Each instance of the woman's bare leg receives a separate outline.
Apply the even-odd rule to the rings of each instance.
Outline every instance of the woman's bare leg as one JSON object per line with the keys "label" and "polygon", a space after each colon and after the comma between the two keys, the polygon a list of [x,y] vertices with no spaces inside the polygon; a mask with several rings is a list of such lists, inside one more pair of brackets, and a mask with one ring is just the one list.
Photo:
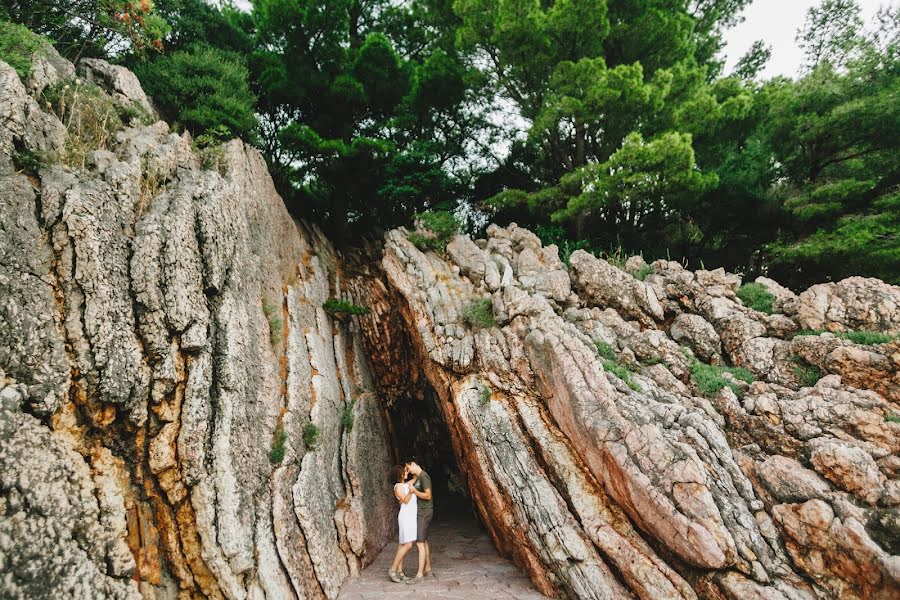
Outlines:
{"label": "woman's bare leg", "polygon": [[391,571],[395,572],[402,571],[403,561],[405,556],[412,547],[412,542],[403,544],[399,544],[395,556],[395,558],[391,567]]}

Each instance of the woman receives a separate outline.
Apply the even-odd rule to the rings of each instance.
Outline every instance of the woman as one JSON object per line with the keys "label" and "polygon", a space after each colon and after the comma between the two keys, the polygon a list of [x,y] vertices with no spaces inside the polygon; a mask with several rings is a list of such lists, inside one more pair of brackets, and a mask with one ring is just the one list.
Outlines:
{"label": "woman", "polygon": [[393,470],[395,483],[394,488],[394,494],[400,505],[398,517],[399,535],[399,542],[394,561],[389,571],[389,579],[396,583],[402,583],[409,579],[403,572],[403,559],[416,540],[417,534],[417,510],[416,497],[412,492],[412,486],[415,482],[415,478],[407,483],[408,469],[403,465],[396,465]]}

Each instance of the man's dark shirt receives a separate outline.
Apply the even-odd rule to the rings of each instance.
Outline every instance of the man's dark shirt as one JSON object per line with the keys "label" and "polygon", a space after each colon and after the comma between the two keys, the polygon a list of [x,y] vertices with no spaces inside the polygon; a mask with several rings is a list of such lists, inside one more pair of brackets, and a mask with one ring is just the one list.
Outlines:
{"label": "man's dark shirt", "polygon": [[[432,496],[433,494],[432,482],[431,478],[427,472],[423,470],[419,475],[418,479],[415,485],[416,489],[420,492],[423,492],[427,489],[432,489]],[[417,506],[418,510],[433,510],[433,500],[425,500],[421,498],[417,498]]]}

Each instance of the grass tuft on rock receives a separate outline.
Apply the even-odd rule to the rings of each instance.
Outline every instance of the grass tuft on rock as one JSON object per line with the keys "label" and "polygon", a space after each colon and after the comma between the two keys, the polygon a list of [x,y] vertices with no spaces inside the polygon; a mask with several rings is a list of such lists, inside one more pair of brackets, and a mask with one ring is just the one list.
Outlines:
{"label": "grass tuft on rock", "polygon": [[[835,337],[847,340],[853,343],[861,345],[874,345],[888,343],[900,339],[899,335],[880,332],[862,331],[844,331],[840,332],[834,332]],[[817,336],[827,332],[825,330],[817,329],[803,329],[794,334],[794,337],[807,336]]]}
{"label": "grass tuft on rock", "polygon": [[320,435],[320,430],[314,423],[309,423],[304,429],[302,436],[303,442],[308,450],[313,450],[317,447]]}
{"label": "grass tuft on rock", "polygon": [[350,432],[353,430],[354,424],[354,416],[353,412],[356,400],[352,400],[345,406],[342,413],[340,422],[342,427],[347,431]]}
{"label": "grass tuft on rock", "polygon": [[479,399],[482,405],[489,403],[491,394],[490,388],[486,385],[482,384],[479,390]]}
{"label": "grass tuft on rock", "polygon": [[267,319],[269,325],[270,339],[271,344],[277,347],[281,342],[283,323],[282,317],[278,315],[279,306],[263,300],[263,311]]}
{"label": "grass tuft on rock", "polygon": [[762,285],[758,283],[747,283],[739,288],[736,293],[739,299],[747,306],[759,312],[767,314],[772,314],[775,297]]}
{"label": "grass tuft on rock", "polygon": [[614,349],[612,345],[602,340],[600,340],[595,342],[596,349],[598,354],[601,358],[606,360],[615,361],[617,357]]}
{"label": "grass tuft on rock", "polygon": [[890,412],[885,415],[885,421],[895,423],[900,423],[900,414]]}
{"label": "grass tuft on rock", "polygon": [[64,125],[66,131],[65,152],[61,158],[63,163],[72,167],[85,168],[90,155],[96,150],[109,150],[116,132],[123,127],[118,107],[112,97],[95,84],[82,83],[77,79],[73,82],[59,82],[47,88],[42,95],[43,101]]}
{"label": "grass tuft on rock", "polygon": [[478,329],[496,327],[497,325],[493,312],[492,301],[488,298],[479,298],[471,302],[463,308],[462,317],[465,324],[474,329]]}
{"label": "grass tuft on rock", "polygon": [[270,462],[273,464],[279,464],[284,460],[286,445],[287,435],[280,418],[275,431],[271,449],[269,455]]}
{"label": "grass tuft on rock", "polygon": [[712,365],[693,359],[691,363],[691,378],[701,393],[707,397],[712,397],[725,387],[730,387],[737,396],[741,396],[744,392],[739,385],[725,377],[726,372],[734,379],[753,384],[755,378],[749,370],[743,368]]}
{"label": "grass tuft on rock", "polygon": [[813,387],[822,378],[823,374],[822,370],[817,366],[810,363],[801,357],[794,354],[791,359],[795,364],[794,373],[797,378],[799,384],[803,387]]}
{"label": "grass tuft on rock", "polygon": [[347,301],[331,298],[322,304],[322,308],[328,313],[334,316],[355,315],[364,315],[371,312],[369,308],[357,305]]}
{"label": "grass tuft on rock", "polygon": [[603,358],[602,363],[604,370],[614,375],[623,381],[631,389],[638,392],[642,392],[641,386],[634,380],[631,372],[625,367],[612,360]]}

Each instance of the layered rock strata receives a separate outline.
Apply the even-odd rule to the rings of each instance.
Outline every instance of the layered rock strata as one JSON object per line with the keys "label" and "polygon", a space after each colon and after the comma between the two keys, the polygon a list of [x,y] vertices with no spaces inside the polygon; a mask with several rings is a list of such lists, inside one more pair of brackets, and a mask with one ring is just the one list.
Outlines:
{"label": "layered rock strata", "polygon": [[[0,545],[0,596],[5,598],[72,597],[335,598],[342,582],[370,561],[391,534],[394,508],[387,493],[391,444],[355,323],[334,321],[321,307],[336,292],[340,277],[337,255],[319,232],[296,224],[287,212],[258,153],[237,141],[220,147],[213,168],[206,168],[187,135],[175,135],[161,120],[146,126],[135,120],[118,132],[108,149],[91,152],[86,169],[60,165],[70,132],[30,95],[75,75],[72,67],[54,55],[39,60],[26,87],[7,65],[0,63]],[[132,73],[99,61],[86,61],[80,77],[105,87],[115,103],[152,110]],[[30,172],[17,167],[24,153],[40,154],[43,165]]]}

